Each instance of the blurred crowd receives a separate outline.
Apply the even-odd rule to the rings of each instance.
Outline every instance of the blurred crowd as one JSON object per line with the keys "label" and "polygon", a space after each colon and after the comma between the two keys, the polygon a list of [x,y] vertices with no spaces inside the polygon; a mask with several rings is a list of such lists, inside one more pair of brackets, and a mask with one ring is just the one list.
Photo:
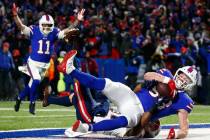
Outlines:
{"label": "blurred crowd", "polygon": [[[169,69],[174,73],[178,67],[186,65],[195,65],[199,72],[199,79],[198,86],[199,90],[196,90],[199,100],[206,103],[206,98],[208,87],[203,84],[210,81],[208,75],[210,71],[210,1],[206,0],[28,0],[24,1],[16,0],[15,2],[20,9],[18,13],[25,25],[31,25],[38,24],[38,20],[45,13],[52,15],[58,28],[63,29],[67,27],[75,21],[76,13],[82,8],[86,8],[84,21],[80,23],[78,27],[81,33],[79,37],[69,43],[62,41],[55,42],[55,53],[52,57],[54,61],[58,61],[59,57],[63,57],[63,54],[73,48],[78,50],[79,53],[78,58],[87,58],[87,56],[91,58],[106,59],[124,59],[126,67],[126,82],[134,87],[137,82],[142,80],[140,74],[147,71],[154,71],[160,68],[165,67]],[[25,64],[30,50],[30,41],[18,31],[11,15],[12,2],[9,0],[2,0],[0,3],[0,44],[1,48],[0,55],[0,93],[1,98],[6,97],[13,98],[14,93],[17,93],[28,79],[23,74],[18,71],[18,66]],[[54,78],[59,76],[57,73]]]}

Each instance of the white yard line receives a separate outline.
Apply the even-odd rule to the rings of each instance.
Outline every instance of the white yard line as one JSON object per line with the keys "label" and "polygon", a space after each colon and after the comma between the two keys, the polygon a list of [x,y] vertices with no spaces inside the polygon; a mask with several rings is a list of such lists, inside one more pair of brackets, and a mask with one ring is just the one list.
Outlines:
{"label": "white yard line", "polygon": [[36,128],[34,129],[23,129],[15,130],[1,131],[0,132],[15,132],[24,131],[28,131],[41,130],[47,130],[56,129],[54,130],[59,129],[68,129],[66,128]]}
{"label": "white yard line", "polygon": [[[71,108],[65,109],[64,108],[58,109],[49,109],[45,108],[47,109],[36,109],[36,111],[45,112],[67,112],[65,111],[71,112],[75,112],[75,109],[69,109]],[[0,111],[14,111],[14,109],[12,108],[0,108]],[[20,107],[20,111],[28,111],[28,109],[21,109]]]}
{"label": "white yard line", "polygon": [[20,116],[16,116],[10,115],[12,116],[0,116],[0,118],[4,118],[2,119],[7,118],[48,118],[61,117],[75,117],[75,115],[49,115],[45,116],[47,115],[41,116],[36,116],[38,115],[31,116],[33,115],[29,116],[22,116],[24,115]]}

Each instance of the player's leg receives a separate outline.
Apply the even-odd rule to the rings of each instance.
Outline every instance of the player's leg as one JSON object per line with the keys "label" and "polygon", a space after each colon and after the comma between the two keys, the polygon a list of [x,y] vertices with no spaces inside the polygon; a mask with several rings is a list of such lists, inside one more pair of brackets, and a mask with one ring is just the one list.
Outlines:
{"label": "player's leg", "polygon": [[89,124],[83,123],[80,121],[76,121],[76,123],[74,124],[72,129],[73,131],[85,133],[89,131],[108,131],[113,130],[119,128],[126,127],[128,125],[128,121],[126,117],[124,116],[118,116],[118,117],[111,119],[103,120],[99,122],[93,124]]}
{"label": "player's leg", "polygon": [[34,61],[29,59],[28,62],[28,66],[27,64],[28,68],[27,66],[30,75],[32,79],[31,81],[30,79],[29,86],[30,102],[29,108],[29,112],[34,115],[35,113],[35,103],[37,96],[37,90],[39,86],[41,80],[41,76],[39,72],[41,68],[41,67],[36,66],[35,63],[36,62],[32,62]]}
{"label": "player's leg", "polygon": [[25,97],[29,95],[29,86],[27,85],[20,93],[16,98],[16,103],[14,107],[15,111],[18,112],[20,107],[21,102]]}
{"label": "player's leg", "polygon": [[81,84],[89,88],[91,88],[97,90],[103,90],[105,86],[105,79],[103,78],[97,78],[91,75],[80,71],[76,69],[75,68],[73,64],[74,59],[75,55],[76,57],[77,51],[73,50],[69,52],[65,55],[65,56],[63,60],[58,66],[58,71],[69,74],[74,78],[76,78],[80,83]]}
{"label": "player's leg", "polygon": [[34,115],[35,113],[35,103],[37,96],[37,89],[40,83],[40,80],[31,80],[33,81],[29,83],[29,89],[30,97],[29,112]]}
{"label": "player's leg", "polygon": [[[114,82],[108,79],[97,78],[88,74],[81,72],[80,71],[75,69],[73,65],[73,60],[76,54],[76,51],[70,51],[64,58],[64,59],[58,67],[58,70],[64,73],[72,74],[70,75],[75,78],[79,81],[79,82],[85,86],[98,90],[102,90],[102,91],[106,97],[107,96],[109,100],[111,100],[120,110],[123,115],[125,114],[125,117],[124,115],[122,120],[121,118],[119,122],[118,119],[120,118],[118,118],[100,123],[101,128],[104,128],[104,130],[110,130],[114,128],[119,128],[123,126],[121,124],[125,125],[125,124],[130,126],[135,125],[140,113],[137,111],[141,110],[139,108],[139,101],[135,94],[130,88],[123,84],[118,82]],[[136,114],[130,116],[127,112],[131,113],[130,112],[128,107],[124,110],[121,108],[126,105],[130,106],[135,108],[130,110],[135,111],[134,113]],[[114,126],[110,125],[111,122]],[[100,128],[96,127],[96,129]],[[101,129],[98,130],[99,132]],[[142,111],[140,111],[140,112],[144,112]],[[108,123],[110,123],[109,124],[105,124]]]}
{"label": "player's leg", "polygon": [[58,97],[56,97],[49,95],[47,99],[48,105],[52,104],[57,105],[69,107],[73,105],[71,102],[70,98],[73,98],[71,96],[73,95],[68,96]]}

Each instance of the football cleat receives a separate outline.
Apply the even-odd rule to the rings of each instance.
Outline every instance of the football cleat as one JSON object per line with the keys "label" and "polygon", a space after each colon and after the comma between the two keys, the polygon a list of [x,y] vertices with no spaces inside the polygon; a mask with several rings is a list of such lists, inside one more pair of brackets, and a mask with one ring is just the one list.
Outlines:
{"label": "football cleat", "polygon": [[81,122],[82,121],[78,120],[73,124],[72,131],[84,133],[87,133],[88,131],[89,125]]}
{"label": "football cleat", "polygon": [[72,126],[71,128],[66,129],[64,133],[66,137],[72,138],[73,137],[77,137],[85,135],[91,133],[90,131],[86,133],[76,132],[72,130]]}
{"label": "football cleat", "polygon": [[58,71],[63,73],[70,74],[75,68],[73,64],[74,58],[76,56],[77,52],[76,50],[72,50],[66,54],[62,61],[57,67]]}
{"label": "football cleat", "polygon": [[33,102],[29,104],[29,112],[34,115],[35,115],[35,103]]}
{"label": "football cleat", "polygon": [[16,103],[14,107],[14,109],[17,113],[18,112],[20,107],[21,101],[17,95],[16,99]]}

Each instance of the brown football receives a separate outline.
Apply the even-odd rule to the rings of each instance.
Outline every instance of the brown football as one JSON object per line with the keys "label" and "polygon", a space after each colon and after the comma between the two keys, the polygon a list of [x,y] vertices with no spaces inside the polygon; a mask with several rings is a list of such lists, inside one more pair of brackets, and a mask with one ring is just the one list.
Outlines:
{"label": "brown football", "polygon": [[160,96],[165,97],[171,97],[169,96],[170,92],[170,89],[168,85],[168,84],[163,83],[159,82],[156,87],[157,90]]}

